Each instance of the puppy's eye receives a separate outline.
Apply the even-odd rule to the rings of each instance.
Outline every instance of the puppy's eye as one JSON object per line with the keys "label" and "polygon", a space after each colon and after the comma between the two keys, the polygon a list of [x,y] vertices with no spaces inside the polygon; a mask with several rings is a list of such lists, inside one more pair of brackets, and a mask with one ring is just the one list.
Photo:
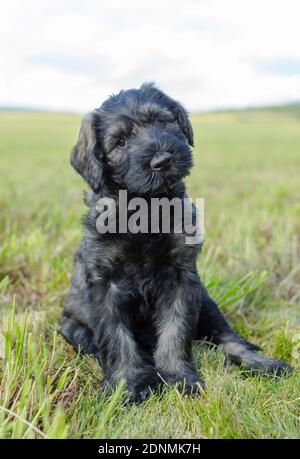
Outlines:
{"label": "puppy's eye", "polygon": [[117,145],[117,146],[122,148],[126,146],[127,142],[126,138],[125,137],[121,137],[118,142]]}
{"label": "puppy's eye", "polygon": [[167,117],[158,117],[157,121],[163,123],[171,123],[175,121],[175,118],[170,116],[165,116]]}

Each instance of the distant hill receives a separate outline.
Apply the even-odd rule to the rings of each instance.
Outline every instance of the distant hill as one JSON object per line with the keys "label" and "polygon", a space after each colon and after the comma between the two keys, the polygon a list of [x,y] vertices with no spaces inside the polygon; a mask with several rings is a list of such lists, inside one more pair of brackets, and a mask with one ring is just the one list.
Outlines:
{"label": "distant hill", "polygon": [[76,111],[61,110],[57,110],[45,108],[36,108],[25,106],[1,106],[0,104],[0,112],[18,112],[39,113],[43,113],[62,114],[66,114],[70,115],[72,114],[77,115],[81,113]]}
{"label": "distant hill", "polygon": [[300,117],[300,101],[296,101],[288,103],[279,105],[257,106],[254,107],[252,106],[241,108],[228,108],[212,110],[208,110],[204,112],[199,111],[194,113],[200,115],[204,113],[234,113],[239,112],[237,113],[250,112],[276,112],[280,114],[288,114],[291,116]]}
{"label": "distant hill", "polygon": [[273,111],[281,113],[282,112],[287,113],[287,112],[291,114],[300,115],[300,102],[294,102],[292,103],[291,103],[280,105],[261,106],[255,107],[249,107],[241,109],[238,109],[238,111]]}
{"label": "distant hill", "polygon": [[288,104],[275,106],[271,106],[263,107],[256,109],[257,110],[271,111],[281,113],[286,113],[292,115],[296,117],[300,117],[300,102],[295,102]]}
{"label": "distant hill", "polygon": [[[252,106],[241,108],[234,108],[230,107],[226,108],[191,112],[192,115],[199,115],[213,113],[230,113],[257,112],[275,112],[283,114],[285,113],[295,117],[300,118],[300,100],[284,104],[277,105],[261,106]],[[45,108],[35,108],[23,106],[0,106],[0,112],[6,111],[29,112],[51,113],[72,114],[77,115],[81,112],[61,111],[59,110],[57,111]]]}

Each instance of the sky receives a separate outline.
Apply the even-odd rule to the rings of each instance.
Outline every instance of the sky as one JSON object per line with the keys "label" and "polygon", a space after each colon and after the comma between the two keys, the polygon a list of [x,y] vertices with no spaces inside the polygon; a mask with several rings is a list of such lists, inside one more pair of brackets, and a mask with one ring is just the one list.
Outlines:
{"label": "sky", "polygon": [[230,107],[240,107],[283,103],[300,99],[300,0],[71,0],[2,0],[0,22],[0,106],[18,106],[82,112],[98,107],[107,96],[122,89],[138,87],[145,81],[155,81],[161,89],[184,104],[190,112]]}

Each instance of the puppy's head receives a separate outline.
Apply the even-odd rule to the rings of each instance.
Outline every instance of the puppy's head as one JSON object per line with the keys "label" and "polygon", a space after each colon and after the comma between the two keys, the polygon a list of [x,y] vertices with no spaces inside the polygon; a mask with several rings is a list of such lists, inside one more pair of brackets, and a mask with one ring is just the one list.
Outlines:
{"label": "puppy's head", "polygon": [[167,190],[189,173],[192,163],[190,146],[193,146],[193,134],[191,125],[186,111],[180,104],[167,96],[153,85],[148,83],[143,85],[140,89],[134,89],[123,91],[105,101],[102,106],[91,113],[84,118],[77,143],[74,147],[71,154],[71,164],[85,179],[95,192],[99,192],[104,183],[117,189],[126,189],[130,192],[138,195],[153,194]]}

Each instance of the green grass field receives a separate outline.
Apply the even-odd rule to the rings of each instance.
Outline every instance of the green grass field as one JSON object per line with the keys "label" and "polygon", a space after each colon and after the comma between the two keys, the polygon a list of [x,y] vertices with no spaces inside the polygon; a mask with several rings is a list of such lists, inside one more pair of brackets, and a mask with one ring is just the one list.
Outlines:
{"label": "green grass field", "polygon": [[290,362],[296,370],[291,378],[279,380],[243,376],[238,368],[226,365],[221,351],[194,345],[195,358],[207,385],[206,393],[195,399],[186,398],[170,387],[163,395],[153,395],[140,406],[123,407],[122,402],[122,386],[112,395],[99,392],[102,371],[91,356],[78,357],[58,334],[58,323],[64,295],[69,286],[73,256],[81,234],[80,218],[84,211],[82,199],[84,183],[69,165],[69,152],[76,139],[80,119],[77,115],[4,111],[0,112],[0,288],[0,438],[274,438],[300,437],[300,203],[300,107],[287,108],[213,113],[193,117],[196,144],[194,169],[187,181],[190,196],[205,198],[205,246],[198,265],[202,279],[236,329],[247,338],[262,346],[265,353]]}

